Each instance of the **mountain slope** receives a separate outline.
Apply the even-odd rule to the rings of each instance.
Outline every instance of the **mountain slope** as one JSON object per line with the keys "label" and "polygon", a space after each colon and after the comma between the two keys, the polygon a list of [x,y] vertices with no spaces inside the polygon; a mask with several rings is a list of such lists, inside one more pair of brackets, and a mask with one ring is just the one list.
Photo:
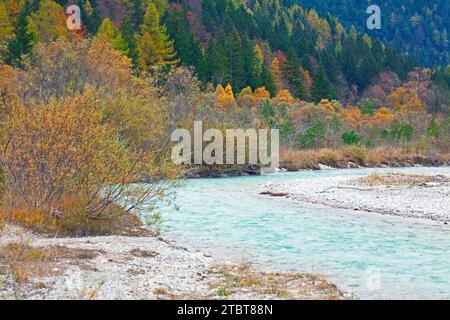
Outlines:
{"label": "mountain slope", "polygon": [[[262,77],[262,72],[254,73],[252,66],[256,60],[254,46],[261,50],[265,66],[271,69],[275,86],[289,89],[295,96],[308,100],[317,100],[321,98],[339,98],[347,102],[353,94],[361,93],[374,77],[385,69],[391,69],[403,79],[414,66],[406,56],[402,56],[380,42],[358,33],[346,30],[335,17],[329,16],[323,19],[314,11],[308,11],[298,6],[287,7],[278,0],[239,1],[235,0],[179,0],[170,2],[165,18],[169,33],[175,42],[175,47],[183,62],[196,68],[203,82],[230,84],[238,91],[248,85],[254,88],[261,85],[268,87],[271,80]],[[258,79],[263,79],[263,83],[257,83]],[[312,84],[307,83],[311,77]],[[300,74],[296,70],[303,70]]]}
{"label": "mountain slope", "polygon": [[[343,25],[349,28],[354,25],[359,32],[366,32],[371,36],[393,45],[401,51],[419,59],[423,63],[429,66],[438,64],[446,66],[450,63],[449,43],[450,21],[450,2],[446,0],[434,0],[430,1],[416,0],[405,1],[401,0],[386,0],[382,1],[360,0],[283,0],[287,4],[300,3],[303,7],[316,10],[321,15],[331,14],[339,18]],[[367,30],[366,25],[367,16],[366,9],[371,4],[379,5],[381,10],[382,26],[381,30]]]}

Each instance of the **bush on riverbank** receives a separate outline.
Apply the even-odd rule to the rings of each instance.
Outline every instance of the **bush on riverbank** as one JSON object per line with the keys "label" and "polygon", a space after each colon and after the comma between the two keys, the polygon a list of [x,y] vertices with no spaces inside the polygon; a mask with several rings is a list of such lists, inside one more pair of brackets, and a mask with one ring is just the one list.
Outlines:
{"label": "bush on riverbank", "polygon": [[[147,208],[151,211],[155,202],[167,195],[172,186],[171,178],[176,173],[168,160],[169,152],[163,146],[168,138],[166,130],[166,111],[151,86],[144,82],[133,79],[130,61],[119,54],[107,43],[94,40],[78,42],[57,41],[46,46],[40,45],[27,62],[25,70],[15,70],[9,73],[10,79],[2,79],[3,85],[0,118],[0,138],[3,185],[0,203],[0,215],[9,222],[20,224],[38,231],[67,235],[80,235],[122,233],[139,226],[139,219],[129,214],[135,210]],[[146,181],[145,185],[132,183]],[[76,77],[74,72],[84,73]]]}

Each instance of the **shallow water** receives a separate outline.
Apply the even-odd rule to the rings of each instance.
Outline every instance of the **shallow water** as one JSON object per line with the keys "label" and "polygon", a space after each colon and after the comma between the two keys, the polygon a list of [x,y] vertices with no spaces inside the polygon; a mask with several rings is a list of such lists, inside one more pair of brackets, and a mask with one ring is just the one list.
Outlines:
{"label": "shallow water", "polygon": [[264,184],[271,181],[296,179],[304,177],[344,175],[362,175],[375,170],[379,172],[386,171],[450,173],[450,168],[409,168],[403,169],[328,170],[317,172],[282,173],[265,176],[195,180],[186,181],[179,191],[175,202],[179,209],[164,207],[161,211],[165,220],[161,229],[164,235],[189,248],[210,251],[214,256],[237,262],[244,259],[253,263],[257,268],[268,271],[314,272],[334,282],[345,291],[353,293],[360,299],[450,299],[450,225],[422,220],[400,218],[333,208],[297,202],[287,199],[258,195],[264,188]]}

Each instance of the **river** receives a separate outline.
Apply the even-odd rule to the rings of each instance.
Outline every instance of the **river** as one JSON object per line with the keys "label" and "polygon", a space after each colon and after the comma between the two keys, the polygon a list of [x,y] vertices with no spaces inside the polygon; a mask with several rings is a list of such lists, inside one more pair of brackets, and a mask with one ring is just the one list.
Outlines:
{"label": "river", "polygon": [[193,250],[197,249],[211,252],[215,257],[234,262],[245,260],[250,262],[258,269],[266,271],[287,271],[316,273],[335,283],[342,289],[362,299],[450,299],[450,226],[439,222],[402,218],[296,202],[283,198],[276,198],[260,195],[266,182],[298,179],[303,177],[352,175],[359,176],[375,171],[380,172],[387,171],[419,173],[450,173],[450,168],[441,168],[375,169],[331,170],[290,173],[280,173],[255,177],[190,180],[184,182],[177,193],[175,203],[179,210],[172,207],[161,208],[163,219],[162,232],[165,237],[176,240],[179,244]]}

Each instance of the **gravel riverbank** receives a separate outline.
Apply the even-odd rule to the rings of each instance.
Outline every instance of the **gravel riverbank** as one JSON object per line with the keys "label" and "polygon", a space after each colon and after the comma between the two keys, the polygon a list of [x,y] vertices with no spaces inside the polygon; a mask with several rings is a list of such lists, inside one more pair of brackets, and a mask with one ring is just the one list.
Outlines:
{"label": "gravel riverbank", "polygon": [[172,242],[159,237],[127,237],[121,236],[74,238],[46,238],[32,234],[16,227],[7,227],[0,239],[0,299],[342,299],[351,297],[339,291],[335,286],[316,276],[307,274],[291,274],[267,273],[253,270],[248,264],[238,265],[216,261],[210,254],[202,252],[191,252]]}
{"label": "gravel riverbank", "polygon": [[442,174],[409,176],[404,174],[402,181],[398,181],[395,174],[390,177],[394,180],[390,183],[389,178],[381,179],[381,183],[376,181],[372,183],[373,175],[365,178],[357,178],[350,176],[341,176],[308,178],[266,184],[266,194],[276,196],[284,196],[290,199],[340,208],[351,209],[357,211],[365,211],[404,217],[427,219],[446,223],[450,222],[450,169]]}

